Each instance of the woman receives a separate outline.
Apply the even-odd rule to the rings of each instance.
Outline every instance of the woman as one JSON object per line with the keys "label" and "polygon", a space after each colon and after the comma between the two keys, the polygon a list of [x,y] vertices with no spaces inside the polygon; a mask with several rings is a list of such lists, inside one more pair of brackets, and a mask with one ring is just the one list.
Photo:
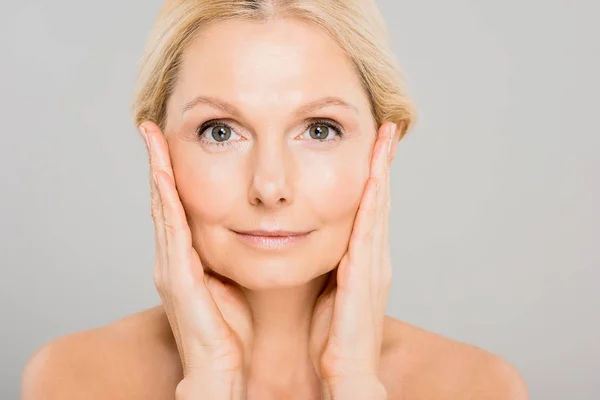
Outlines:
{"label": "woman", "polygon": [[402,86],[400,76],[381,17],[374,3],[366,0],[299,0],[295,1],[241,0],[178,0],[165,5],[143,58],[133,111],[150,156],[152,211],[156,235],[154,279],[163,304],[98,329],[69,335],[45,346],[28,362],[23,379],[23,399],[281,399],[527,399],[523,380],[509,364],[486,351],[421,330],[384,315],[392,272],[388,240],[389,170],[398,143],[414,122],[414,109]]}

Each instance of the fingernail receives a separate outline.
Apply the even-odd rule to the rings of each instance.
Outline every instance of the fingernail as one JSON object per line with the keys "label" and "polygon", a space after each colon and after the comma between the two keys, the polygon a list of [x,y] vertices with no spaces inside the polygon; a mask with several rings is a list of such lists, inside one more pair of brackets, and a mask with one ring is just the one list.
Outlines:
{"label": "fingernail", "polygon": [[388,157],[390,154],[392,146],[392,142],[393,142],[397,125],[395,124],[394,123],[390,129],[389,141],[388,146]]}
{"label": "fingernail", "polygon": [[148,136],[146,131],[144,127],[142,126],[140,126],[139,129],[141,133],[147,147],[149,150],[149,145]]}

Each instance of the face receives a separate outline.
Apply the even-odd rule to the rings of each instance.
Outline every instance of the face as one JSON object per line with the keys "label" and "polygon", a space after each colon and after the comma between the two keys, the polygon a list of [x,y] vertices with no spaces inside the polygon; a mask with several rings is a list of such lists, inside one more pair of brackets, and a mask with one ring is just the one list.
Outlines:
{"label": "face", "polygon": [[219,22],[207,28],[186,51],[176,86],[167,106],[167,121],[165,131],[177,187],[192,233],[194,247],[198,252],[205,268],[252,290],[300,286],[334,269],[346,251],[354,220],[369,172],[370,158],[377,130],[370,108],[369,100],[349,59],[330,37],[305,22],[287,19],[264,24],[242,21]]}

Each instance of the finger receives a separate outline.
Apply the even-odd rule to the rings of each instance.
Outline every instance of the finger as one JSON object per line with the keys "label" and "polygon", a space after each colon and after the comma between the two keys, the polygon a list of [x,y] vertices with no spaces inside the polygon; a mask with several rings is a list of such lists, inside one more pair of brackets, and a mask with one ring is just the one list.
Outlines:
{"label": "finger", "polygon": [[383,177],[389,164],[389,151],[391,143],[393,139],[393,133],[390,129],[395,125],[390,123],[381,126],[378,132],[378,137],[371,160],[370,169],[370,176],[380,179]]}
{"label": "finger", "polygon": [[389,214],[391,206],[390,189],[390,159],[389,150],[394,139],[396,125],[391,123],[381,126],[381,135],[385,137],[386,142],[385,151],[378,155],[379,158],[375,161],[374,171],[372,171],[373,176],[377,178],[380,183],[380,188],[377,201],[376,225],[371,262],[371,288],[373,294],[380,293],[387,273],[387,263],[384,262],[385,258],[388,237],[389,221]]}
{"label": "finger", "polygon": [[184,283],[190,279],[184,279],[197,274],[202,271],[186,271],[181,269],[189,266],[194,262],[191,258],[192,254],[192,245],[191,232],[177,191],[173,179],[164,171],[159,169],[154,172],[163,206],[164,224],[167,246],[167,261],[169,265],[169,272],[173,278],[180,278]]}
{"label": "finger", "polygon": [[148,132],[153,127],[142,124],[140,127],[140,131],[146,142],[149,160],[149,177],[151,201],[151,215],[154,223],[155,239],[155,251],[154,280],[158,290],[161,292],[168,276],[166,269],[168,268],[166,246],[167,246],[165,229],[164,228],[164,219],[163,206],[158,187],[153,176],[154,172],[152,149],[148,139]]}
{"label": "finger", "polygon": [[[167,261],[170,276],[190,276],[184,271],[177,271],[183,266],[189,266],[192,246],[191,232],[175,185],[167,144],[163,134],[155,124],[146,123],[148,140],[151,154],[151,163],[161,200],[163,213],[163,224],[165,232]],[[189,271],[194,275],[201,271]]]}
{"label": "finger", "polygon": [[[386,187],[387,191],[386,196],[386,203],[384,215],[384,229],[383,252],[382,251],[383,259],[382,281],[388,288],[391,282],[392,276],[391,251],[390,244],[390,224],[392,200],[391,183],[391,169],[394,154],[391,154],[388,162],[387,175],[387,182]],[[397,140],[396,136],[398,129],[397,125],[395,123],[392,127],[391,136],[391,140],[393,141]]]}
{"label": "finger", "polygon": [[157,184],[155,181],[153,170],[150,170],[151,201],[152,215],[154,221],[155,231],[155,258],[154,275],[155,283],[162,285],[167,283],[168,276],[167,243],[164,219],[164,214],[162,202]]}
{"label": "finger", "polygon": [[370,247],[373,243],[375,231],[375,218],[377,194],[379,182],[374,178],[368,178],[362,199],[358,209],[350,239],[348,250],[347,263],[340,263],[340,271],[338,271],[338,287],[344,291],[352,292],[356,291],[358,295],[363,296],[368,292],[369,286],[369,276],[368,265],[370,262],[371,254]]}
{"label": "finger", "polygon": [[164,135],[161,131],[159,127],[154,124],[146,124],[152,128],[147,130],[149,144],[152,150],[152,162],[156,170],[160,170],[166,172],[174,181],[174,175],[167,142]]}
{"label": "finger", "polygon": [[378,204],[376,236],[374,242],[371,266],[371,298],[373,306],[379,315],[385,314],[385,310],[391,277],[391,264],[389,261],[389,224],[391,204],[390,181],[391,156],[388,150],[392,147],[395,137],[396,125],[390,123],[385,128],[388,146],[386,155],[382,156],[378,162],[376,173],[380,174],[379,177],[383,187],[379,194],[377,201]]}

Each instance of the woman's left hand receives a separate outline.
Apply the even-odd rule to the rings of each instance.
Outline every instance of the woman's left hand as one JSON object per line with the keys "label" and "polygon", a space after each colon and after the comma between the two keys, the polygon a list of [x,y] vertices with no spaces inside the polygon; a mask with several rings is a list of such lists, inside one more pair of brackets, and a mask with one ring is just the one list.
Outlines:
{"label": "woman's left hand", "polygon": [[[385,391],[378,378],[380,356],[386,307],[392,275],[388,233],[389,229],[390,193],[389,187],[390,149],[395,136],[395,124],[381,125],[371,160],[370,176],[367,182],[355,220],[347,251],[336,270],[331,273],[330,279],[315,306],[312,317],[310,336],[310,356],[322,383],[325,398],[330,398],[334,392],[350,393],[352,398],[362,398],[356,391],[365,390],[382,390],[384,399]],[[364,398],[377,398],[369,396]]]}

